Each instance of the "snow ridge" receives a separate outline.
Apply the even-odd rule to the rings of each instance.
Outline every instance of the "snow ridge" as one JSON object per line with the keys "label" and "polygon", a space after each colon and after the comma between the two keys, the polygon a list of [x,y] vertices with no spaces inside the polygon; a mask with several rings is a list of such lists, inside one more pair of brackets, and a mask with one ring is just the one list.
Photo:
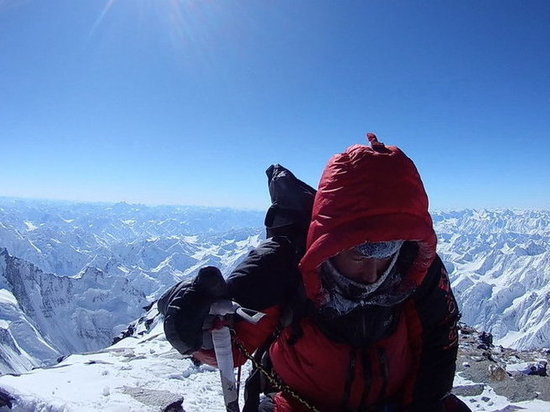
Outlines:
{"label": "snow ridge", "polygon": [[530,349],[550,346],[550,211],[480,210],[464,210],[449,212],[434,212],[433,217],[439,240],[438,251],[449,271],[454,291],[462,311],[462,321],[478,329],[491,332],[499,344],[518,349]]}

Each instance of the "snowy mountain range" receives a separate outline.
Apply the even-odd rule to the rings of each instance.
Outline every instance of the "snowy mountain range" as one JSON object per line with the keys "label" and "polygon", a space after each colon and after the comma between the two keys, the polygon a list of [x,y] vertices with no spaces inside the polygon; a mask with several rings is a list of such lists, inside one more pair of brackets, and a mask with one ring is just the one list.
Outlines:
{"label": "snowy mountain range", "polygon": [[111,204],[21,200],[0,198],[0,247],[6,248],[12,256],[27,260],[46,272],[64,276],[74,276],[90,265],[103,270],[124,272],[137,268],[156,273],[169,273],[174,270],[183,271],[196,263],[209,253],[218,257],[219,263],[223,265],[223,256],[230,257],[231,241],[241,241],[262,232],[264,212],[217,208],[164,206],[150,207],[123,203]]}
{"label": "snowy mountain range", "polygon": [[[0,372],[19,372],[51,362],[62,355],[99,350],[110,345],[113,338],[132,321],[143,314],[143,307],[154,301],[168,287],[192,275],[203,265],[217,265],[227,274],[246,253],[260,242],[263,236],[263,212],[221,209],[166,206],[152,207],[124,204],[75,204],[64,202],[27,201],[0,198]],[[497,342],[518,348],[550,347],[550,320],[549,211],[462,210],[432,213],[439,240],[438,250],[448,268],[463,315],[462,322],[493,333]]]}
{"label": "snowy mountain range", "polygon": [[131,322],[142,315],[143,308],[174,284],[190,276],[203,265],[215,265],[227,274],[244,255],[261,241],[263,212],[184,207],[148,207],[124,204],[72,204],[61,202],[43,202],[0,199],[0,373],[19,372],[50,363],[63,355],[101,349],[111,344],[114,337]]}
{"label": "snowy mountain range", "polygon": [[436,212],[432,214],[439,240],[438,251],[450,273],[453,289],[461,308],[463,322],[478,329],[491,332],[498,344],[518,349],[550,347],[550,211],[475,210],[465,210],[453,212]]}

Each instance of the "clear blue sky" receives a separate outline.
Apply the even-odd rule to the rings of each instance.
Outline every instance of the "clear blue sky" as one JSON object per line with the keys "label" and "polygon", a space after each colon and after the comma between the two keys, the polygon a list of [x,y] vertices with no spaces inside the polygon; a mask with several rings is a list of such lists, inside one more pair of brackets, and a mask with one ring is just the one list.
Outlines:
{"label": "clear blue sky", "polygon": [[550,208],[550,1],[464,0],[431,1],[343,0],[0,0],[0,175],[2,179],[0,195],[57,199],[122,201],[158,204],[191,204],[262,208],[269,202],[264,171],[271,163],[280,162],[314,187],[329,157],[353,144],[365,142],[364,132],[375,131],[383,142],[400,146],[418,165],[434,208],[491,207]]}

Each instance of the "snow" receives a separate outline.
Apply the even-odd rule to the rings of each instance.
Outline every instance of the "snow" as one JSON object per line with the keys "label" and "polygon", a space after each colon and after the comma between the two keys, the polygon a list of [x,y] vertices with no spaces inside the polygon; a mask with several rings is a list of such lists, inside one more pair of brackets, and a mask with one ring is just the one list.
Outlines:
{"label": "snow", "polygon": [[[473,412],[500,412],[522,410],[533,412],[548,412],[550,409],[550,402],[536,400],[517,402],[512,402],[505,397],[497,394],[495,392],[488,384],[480,384],[484,386],[483,392],[479,395],[473,396],[459,396],[459,398],[467,404]],[[479,384],[463,378],[458,373],[455,377],[454,384],[455,387],[461,386],[466,387]]]}
{"label": "snow", "polygon": [[502,346],[505,347],[511,347],[513,343],[523,336],[522,332],[516,331],[509,331],[506,335],[506,336],[502,338],[497,341],[497,344]]}
{"label": "snow", "polygon": [[11,292],[5,289],[0,289],[0,304],[9,304],[14,306],[18,305],[17,299],[15,297]]}
{"label": "snow", "polygon": [[448,269],[454,291],[462,313],[462,321],[478,329],[493,333],[495,343],[519,349],[527,349],[550,345],[550,322],[548,298],[550,289],[550,211],[522,211],[496,210],[433,212],[434,226],[439,239],[438,251]]}
{"label": "snow", "polygon": [[33,242],[29,240],[29,243],[33,249],[35,249],[40,255],[42,252],[42,250],[36,246]]}
{"label": "snow", "polygon": [[[191,360],[184,358],[175,351],[166,340],[162,331],[162,323],[158,322],[149,333],[139,338],[129,336],[112,346],[96,352],[70,356],[55,366],[31,371],[18,376],[0,376],[0,388],[14,397],[14,411],[89,412],[100,410],[116,412],[143,411],[157,411],[172,401],[183,397],[183,408],[186,412],[225,411],[219,373],[216,369],[208,366],[195,366]],[[483,389],[478,396],[459,396],[474,412],[523,410],[537,412],[550,411],[550,403],[538,400],[515,402],[496,394],[490,384],[473,382],[462,377],[458,374],[455,378],[454,387],[473,387],[481,385]],[[243,379],[248,375],[249,365],[245,365],[242,375]],[[240,404],[244,403],[241,389]]]}
{"label": "snow", "polygon": [[32,222],[28,221],[24,221],[24,223],[26,226],[28,231],[32,231],[38,229],[38,226],[34,225]]}
{"label": "snow", "polygon": [[183,236],[183,240],[186,242],[191,244],[199,242],[198,241],[198,236]]}
{"label": "snow", "polygon": [[185,411],[224,411],[223,397],[219,381],[219,374],[216,369],[206,366],[196,366],[188,359],[182,358],[161,335],[154,337],[163,330],[160,323],[146,338],[127,338],[104,350],[93,353],[78,355],[72,355],[53,367],[28,372],[19,376],[0,376],[0,387],[15,397],[15,411],[97,411],[158,411],[163,402],[176,399],[183,396],[183,406]]}
{"label": "snow", "polygon": [[125,274],[129,273],[129,269],[128,269],[124,266],[122,265],[118,265],[120,266],[116,266],[118,267],[116,268],[122,272],[127,273]]}

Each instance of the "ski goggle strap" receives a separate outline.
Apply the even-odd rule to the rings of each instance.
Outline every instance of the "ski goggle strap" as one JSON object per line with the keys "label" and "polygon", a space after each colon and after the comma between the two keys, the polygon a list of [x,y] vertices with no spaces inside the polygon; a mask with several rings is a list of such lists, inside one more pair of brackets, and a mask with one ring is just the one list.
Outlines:
{"label": "ski goggle strap", "polygon": [[394,255],[401,247],[404,242],[403,240],[394,240],[396,241],[374,242],[366,242],[362,244],[355,247],[355,250],[363,256],[368,258],[372,258],[381,259],[390,257]]}

